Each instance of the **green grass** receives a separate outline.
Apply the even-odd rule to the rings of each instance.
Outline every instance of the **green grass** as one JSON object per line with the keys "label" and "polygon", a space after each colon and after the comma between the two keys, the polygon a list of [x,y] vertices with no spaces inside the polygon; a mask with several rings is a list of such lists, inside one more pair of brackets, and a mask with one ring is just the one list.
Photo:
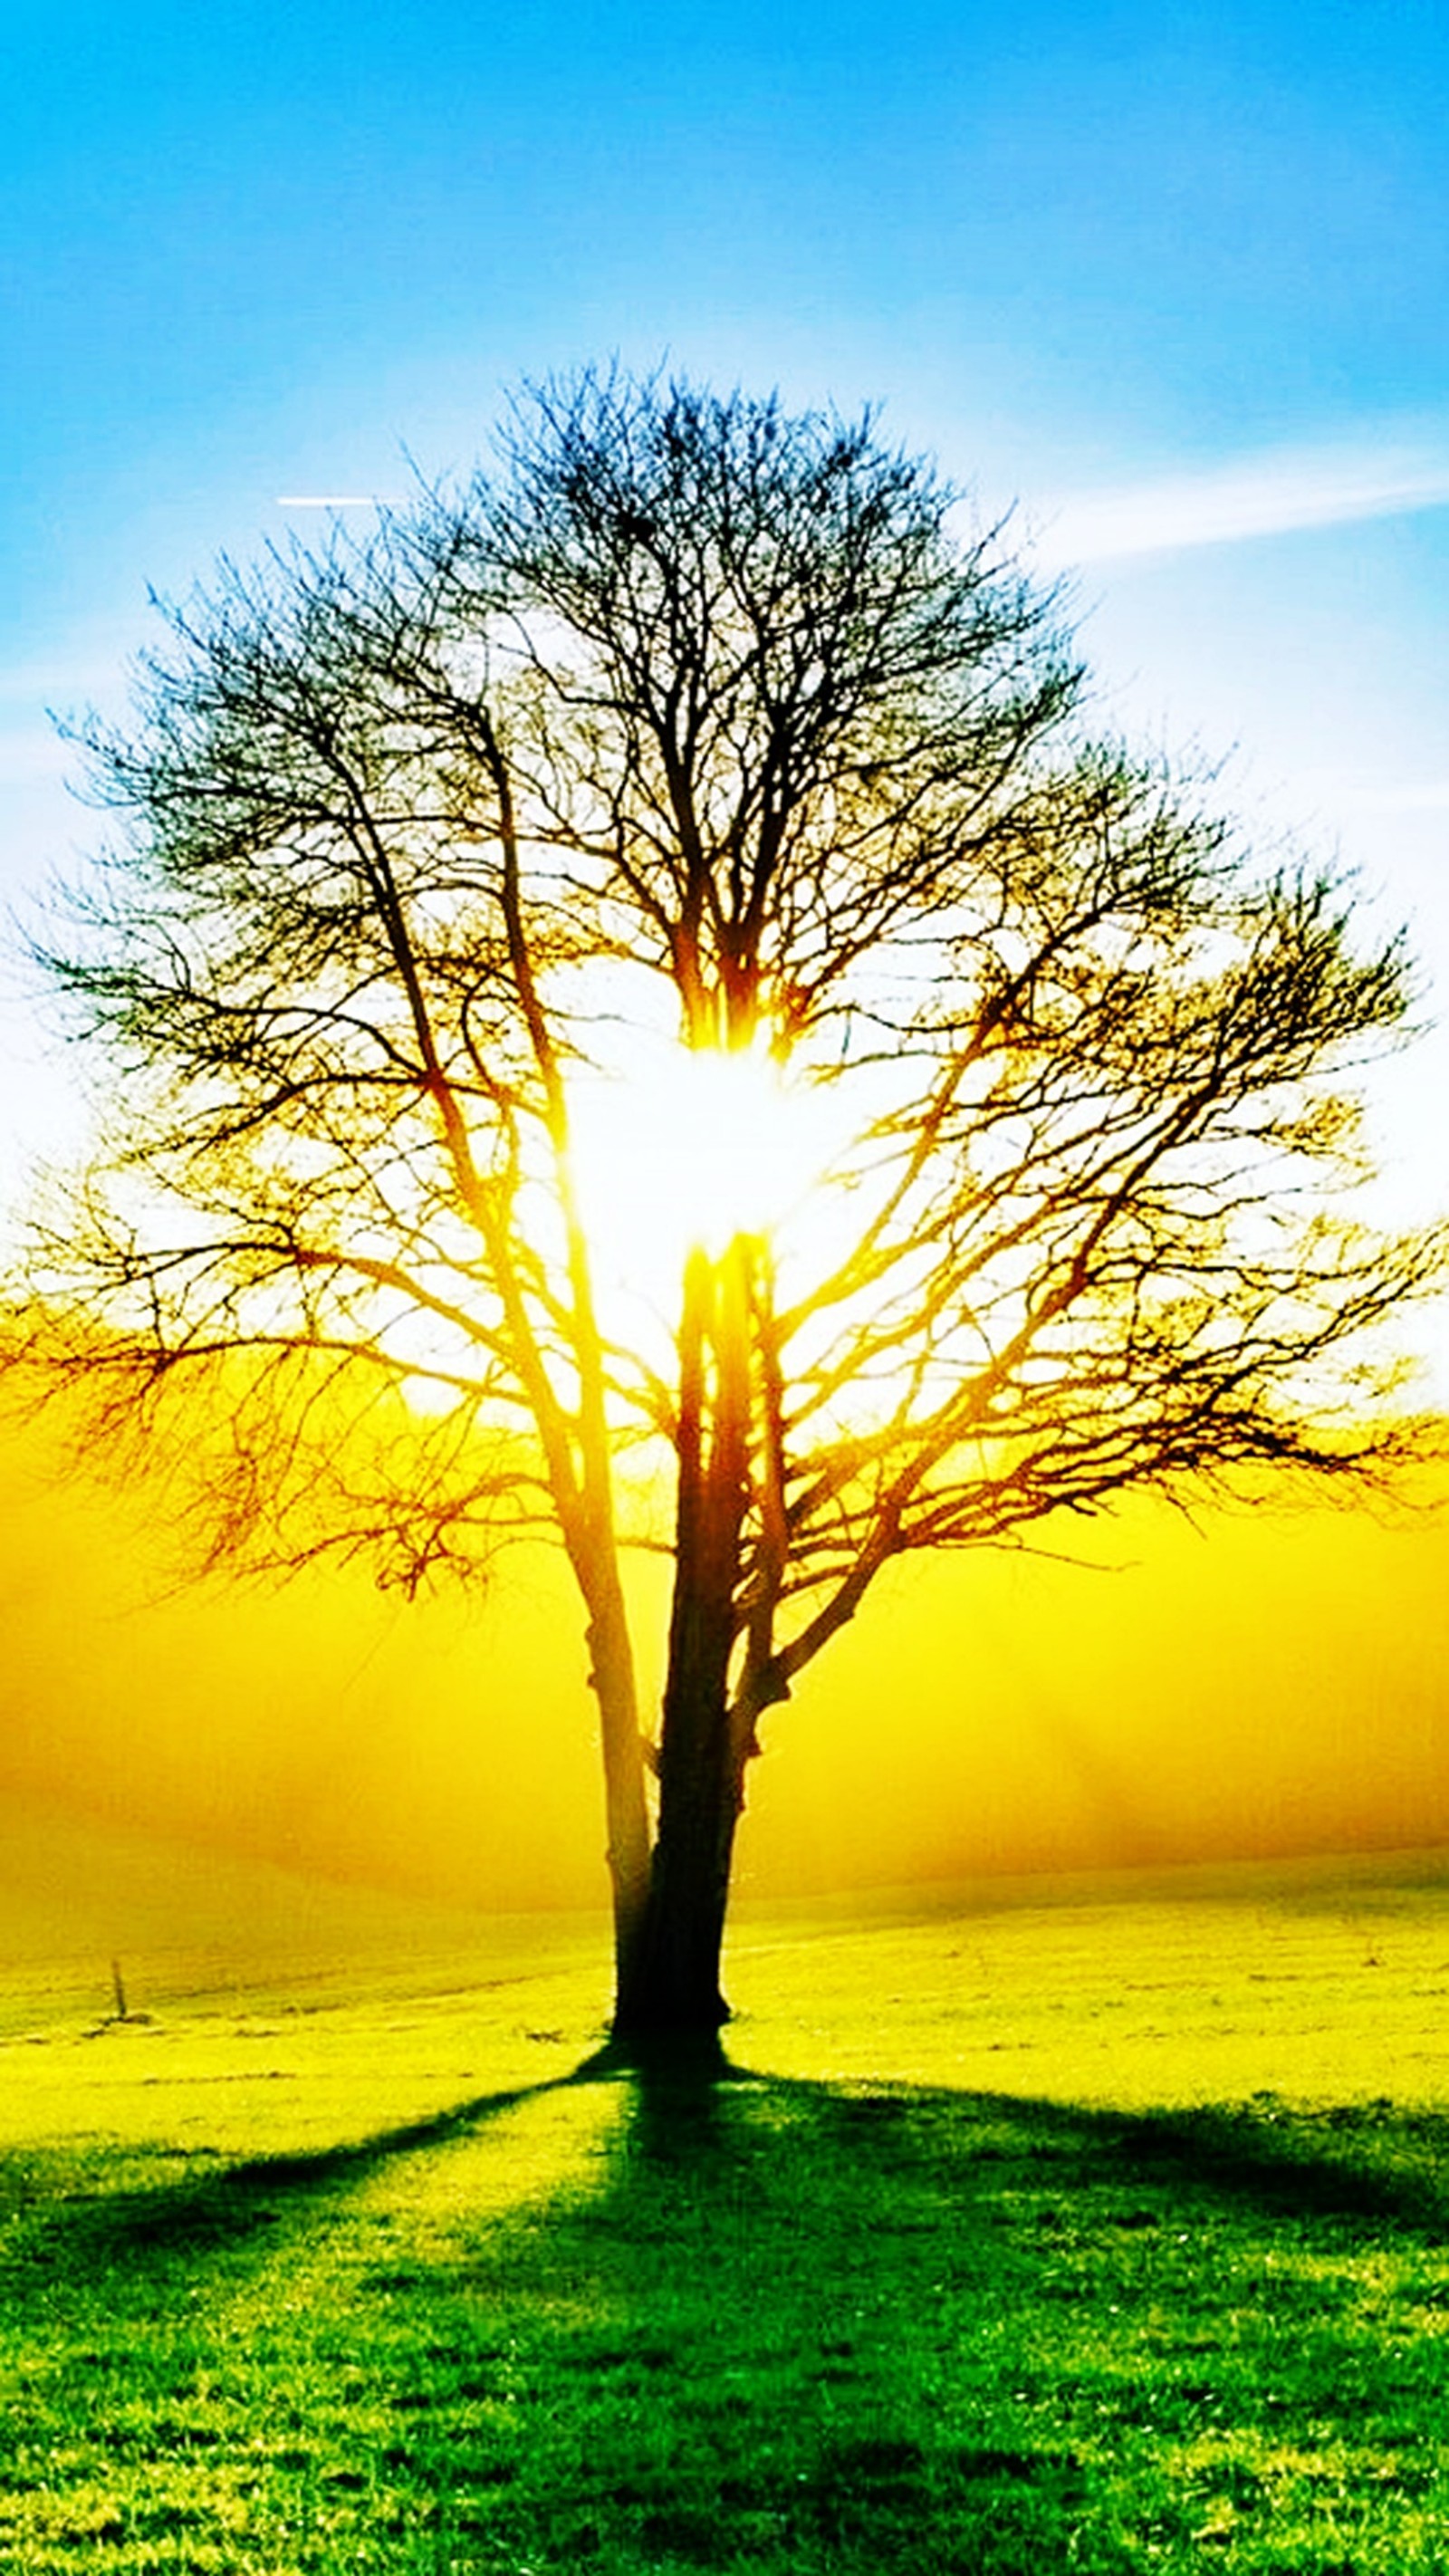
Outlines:
{"label": "green grass", "polygon": [[597,1971],[565,1941],[533,1969],[515,1945],[487,1988],[408,1991],[395,1967],[249,1996],[178,1997],[127,2028],[43,2017],[0,2049],[0,2568],[289,2576],[291,2571],[760,2570],[760,2576],[1037,2576],[1218,2569],[1268,2576],[1440,2576],[1449,2563],[1449,2466],[1440,2465],[1449,2344],[1449,2083],[1444,2046],[1449,1894],[1442,1874],[1363,1868],[1139,1887],[1135,1905],[1079,1888],[1055,1904],[746,1926],[732,1972],[742,2009],[723,2067],[629,2074],[596,2056]]}

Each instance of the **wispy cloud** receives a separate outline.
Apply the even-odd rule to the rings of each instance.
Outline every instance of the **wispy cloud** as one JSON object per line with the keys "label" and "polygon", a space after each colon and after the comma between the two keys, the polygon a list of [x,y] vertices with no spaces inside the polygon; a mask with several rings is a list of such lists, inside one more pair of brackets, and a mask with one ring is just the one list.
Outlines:
{"label": "wispy cloud", "polygon": [[1040,515],[1040,552],[1063,565],[1159,553],[1416,512],[1449,504],[1449,437],[1274,450],[1197,472],[1063,496]]}
{"label": "wispy cloud", "polygon": [[1352,780],[1345,782],[1330,774],[1324,783],[1327,797],[1342,807],[1377,815],[1449,814],[1449,779],[1441,778],[1414,781]]}
{"label": "wispy cloud", "polygon": [[276,495],[275,507],[287,509],[335,511],[396,506],[401,496],[375,493],[363,494]]}

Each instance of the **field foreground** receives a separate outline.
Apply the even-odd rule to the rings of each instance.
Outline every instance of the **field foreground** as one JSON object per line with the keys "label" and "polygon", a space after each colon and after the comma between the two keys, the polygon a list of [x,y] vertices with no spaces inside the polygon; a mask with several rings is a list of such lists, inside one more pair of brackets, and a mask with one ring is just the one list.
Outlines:
{"label": "field foreground", "polygon": [[973,1895],[743,1925],[730,1972],[739,2010],[722,2066],[622,2071],[600,2052],[597,1927],[498,1927],[488,1959],[381,1948],[283,1970],[274,1951],[209,1987],[179,1955],[143,1960],[126,2022],[82,2000],[78,1965],[19,1959],[0,1996],[0,2568],[300,2576],[302,2571],[762,2571],[762,2576],[1036,2576],[1218,2568],[1299,2576],[1440,2576],[1449,2563],[1449,2476],[1439,2441],[1449,2380],[1449,1865],[1433,1857]]}

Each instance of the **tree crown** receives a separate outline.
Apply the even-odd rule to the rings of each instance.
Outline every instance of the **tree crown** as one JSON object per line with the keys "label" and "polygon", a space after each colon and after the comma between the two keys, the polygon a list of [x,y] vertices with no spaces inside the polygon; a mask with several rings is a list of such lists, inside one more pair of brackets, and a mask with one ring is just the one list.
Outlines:
{"label": "tree crown", "polygon": [[[136,723],[85,732],[99,793],[127,828],[51,970],[128,1077],[108,1169],[44,1247],[47,1290],[93,1319],[86,1360],[132,1412],[209,1367],[227,1380],[226,1468],[208,1452],[226,1538],[285,1554],[363,1545],[399,1577],[484,1558],[501,1530],[558,1529],[589,1595],[596,1550],[618,1544],[620,1459],[664,1456],[687,1482],[735,1406],[728,1612],[736,1669],[768,1698],[850,1614],[882,1563],[909,1548],[1008,1538],[1055,1510],[1093,1510],[1128,1486],[1278,1463],[1335,1471],[1376,1448],[1357,1373],[1364,1338],[1433,1272],[1435,1243],[1379,1243],[1334,1212],[1355,1148],[1344,1071],[1402,1020],[1406,970],[1397,946],[1358,954],[1344,895],[1315,870],[1255,867],[1233,829],[1161,768],[1091,736],[1057,607],[1008,562],[998,532],[958,535],[952,491],[859,420],[671,383],[586,374],[520,401],[497,474],[247,575],[232,568],[169,617],[170,643],[142,666]],[[602,1069],[629,1115],[621,1018],[660,1034],[689,1049],[770,1050],[792,1083],[829,1105],[830,1169],[793,1222],[686,1265],[663,1338],[611,1300],[577,1167],[579,1085]],[[449,1409],[423,1414],[398,1396],[427,1384]]]}

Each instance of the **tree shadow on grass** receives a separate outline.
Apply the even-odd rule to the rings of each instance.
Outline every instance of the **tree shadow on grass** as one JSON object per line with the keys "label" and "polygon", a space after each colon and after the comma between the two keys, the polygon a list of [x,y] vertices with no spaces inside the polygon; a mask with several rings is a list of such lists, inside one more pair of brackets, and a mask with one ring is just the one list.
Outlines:
{"label": "tree shadow on grass", "polygon": [[[329,2455],[371,2512],[391,2493],[471,2564],[593,2565],[611,2575],[735,2566],[806,2576],[868,2576],[898,2565],[958,2576],[1023,2576],[1067,2564],[1089,2576],[1194,2567],[1228,2512],[1282,2549],[1241,2564],[1312,2569],[1272,2460],[1378,2444],[1394,2475],[1337,2500],[1338,2523],[1425,2509],[1436,2410],[1411,2331],[1417,2302],[1449,2303],[1445,2118],[1375,2106],[1312,2115],[1264,2098],[1242,2107],[1134,2114],[936,2087],[808,2081],[753,2071],[714,2045],[688,2054],[599,2052],[562,2078],[478,2097],[346,2146],[266,2158],[35,2212],[30,2245],[50,2284],[72,2283],[93,2349],[109,2306],[120,2328],[147,2296],[169,2314],[187,2297],[221,2318],[228,2280],[307,2273],[308,2297],[275,2328],[278,2349],[306,2385],[310,2476]],[[476,2158],[513,2153],[499,2118],[587,2087],[603,2087],[586,2160],[509,2207],[470,2193]],[[418,2185],[453,2173],[443,2213],[417,2217]],[[387,2263],[360,2231],[386,2201]],[[1381,2563],[1430,2568],[1409,2534]],[[1386,2312],[1385,2262],[1397,2267],[1402,2315]]]}
{"label": "tree shadow on grass", "polygon": [[[593,2457],[607,2457],[650,2382],[670,2388],[671,2444],[659,2474],[606,2481],[548,2527],[558,2551],[622,2516],[641,2567],[767,2564],[853,2576],[897,2566],[988,2576],[1203,2565],[1203,2549],[1280,2521],[1284,2555],[1260,2561],[1315,2575],[1350,2558],[1301,2555],[1326,2499],[1314,2468],[1273,2479],[1283,2456],[1349,2459],[1333,2504],[1342,2530],[1419,2514],[1431,2486],[1447,2514],[1432,2363],[1412,2346],[1417,2299],[1448,2305],[1449,2120],[1372,2105],[1316,2115],[1275,2103],[1138,2115],[921,2086],[808,2082],[664,2060],[632,2070],[602,2186],[557,2208],[555,2248],[605,2290],[609,2324],[570,2326],[573,2367],[594,2377]],[[1416,2523],[1382,2564],[1442,2567]]]}
{"label": "tree shadow on grass", "polygon": [[621,2048],[608,2042],[561,2076],[472,2096],[431,2115],[318,2149],[260,2155],[98,2196],[71,2194],[57,2224],[85,2231],[92,2257],[143,2258],[147,2247],[196,2250],[239,2240],[292,2205],[346,2193],[393,2161],[480,2135],[503,2113],[584,2086],[612,2086],[621,2100],[631,2191],[648,2171],[683,2170],[703,2184],[735,2175],[735,2160],[767,2129],[806,2123],[833,2143],[858,2180],[885,2161],[887,2185],[928,2157],[959,2186],[975,2164],[999,2162],[1008,2134],[1023,2158],[1054,2163],[1064,2188],[1075,2178],[1084,2186],[1139,2181],[1257,2209],[1266,2216],[1332,2219],[1435,2233],[1449,2227],[1449,2115],[1373,2101],[1315,2112],[1262,2093],[1243,2104],[1129,2112],[1016,2095],[899,2083],[834,2082],[753,2072],[712,2035],[693,2043]]}
{"label": "tree shadow on grass", "polygon": [[[595,2079],[592,2059],[566,2075],[465,2099],[437,2113],[375,2132],[358,2141],[215,2163],[205,2170],[112,2189],[66,2187],[67,2151],[25,2152],[13,2159],[22,2180],[11,2204],[42,2201],[47,2173],[58,2183],[49,2220],[56,2255],[77,2259],[89,2269],[112,2262],[129,2268],[153,2258],[203,2259],[210,2250],[243,2247],[249,2238],[289,2217],[305,2219],[311,2204],[342,2198],[395,2159],[446,2147],[524,2104]],[[89,2173],[103,2160],[89,2144],[76,2161]]]}

